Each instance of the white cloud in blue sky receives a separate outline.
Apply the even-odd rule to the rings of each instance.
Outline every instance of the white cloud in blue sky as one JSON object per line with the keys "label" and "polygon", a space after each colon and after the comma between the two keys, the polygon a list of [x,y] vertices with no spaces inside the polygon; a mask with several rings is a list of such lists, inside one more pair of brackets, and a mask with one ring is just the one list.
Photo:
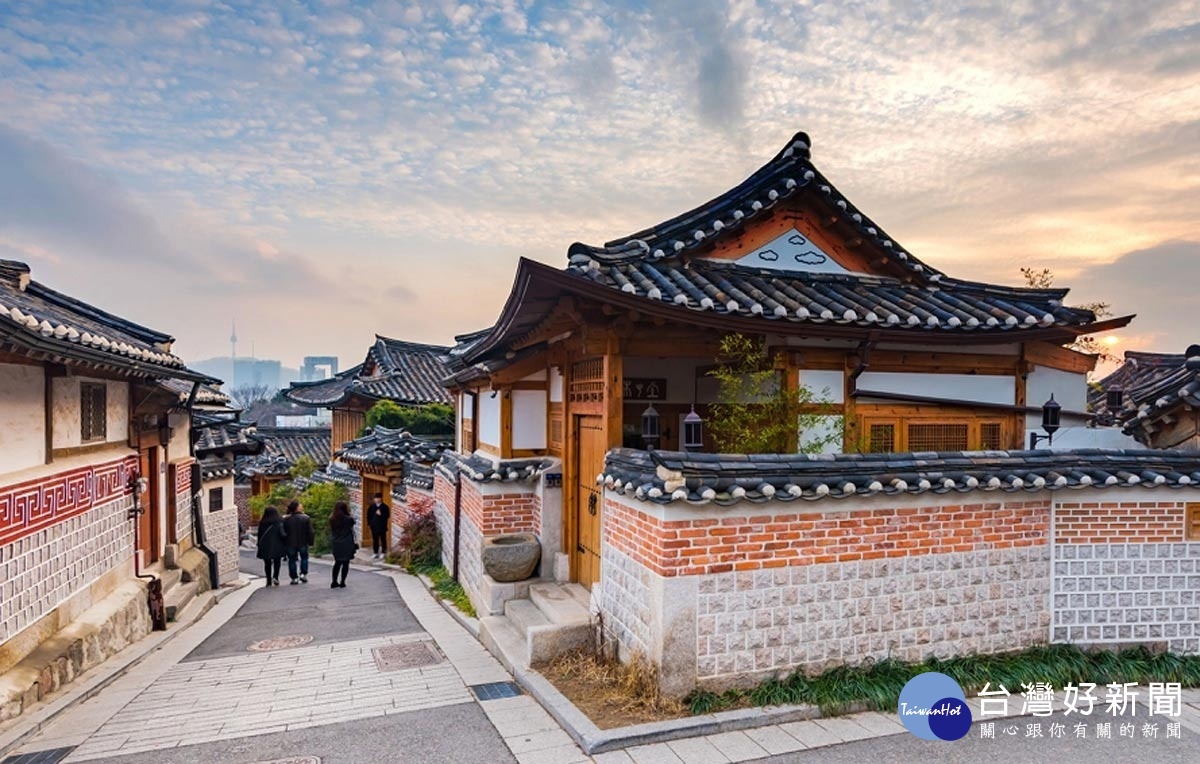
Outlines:
{"label": "white cloud in blue sky", "polygon": [[[571,241],[601,242],[657,222],[731,187],[802,128],[813,136],[815,160],[845,193],[924,259],[964,277],[1013,282],[1021,264],[1047,265],[1124,312],[1153,312],[1156,305],[1129,302],[1095,265],[1200,241],[1200,5],[1194,2],[961,4],[947,2],[821,3],[666,0],[660,3],[494,1],[479,3],[256,3],[98,4],[8,3],[0,10],[0,156],[14,159],[0,174],[0,256],[29,260],[37,278],[178,335],[185,356],[223,353],[231,316],[260,353],[294,362],[303,354],[335,352],[355,362],[375,331],[435,342],[494,320],[520,254],[561,265]],[[1152,319],[1130,342],[1175,350],[1190,330]],[[1166,290],[1200,277],[1200,261],[1188,277],[1163,279]]]}

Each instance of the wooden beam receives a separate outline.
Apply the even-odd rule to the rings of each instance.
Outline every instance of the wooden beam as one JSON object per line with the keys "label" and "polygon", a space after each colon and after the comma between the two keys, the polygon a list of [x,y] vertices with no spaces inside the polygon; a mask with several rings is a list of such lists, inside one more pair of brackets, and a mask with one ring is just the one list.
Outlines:
{"label": "wooden beam", "polygon": [[539,352],[534,355],[511,364],[497,371],[488,377],[490,384],[494,388],[516,382],[538,371],[546,370],[548,365],[545,352]]}
{"label": "wooden beam", "polygon": [[620,354],[618,344],[614,339],[604,357],[605,385],[604,395],[605,405],[605,424],[608,449],[619,448],[622,444],[623,398],[623,358]]}
{"label": "wooden beam", "polygon": [[[842,449],[844,453],[861,453],[861,446],[862,434],[857,401],[852,393],[856,381],[851,377],[858,364],[859,358],[853,352],[844,352],[843,357],[843,445]],[[874,357],[872,357],[872,367],[874,363]]]}
{"label": "wooden beam", "polygon": [[1089,373],[1094,370],[1098,357],[1046,342],[1028,342],[1023,344],[1023,356],[1025,360],[1036,365],[1076,373]]}

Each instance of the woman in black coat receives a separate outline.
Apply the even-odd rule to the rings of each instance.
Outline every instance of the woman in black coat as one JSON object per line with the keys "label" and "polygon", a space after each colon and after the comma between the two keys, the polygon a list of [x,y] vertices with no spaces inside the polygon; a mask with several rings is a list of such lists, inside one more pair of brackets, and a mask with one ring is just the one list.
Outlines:
{"label": "woman in black coat", "polygon": [[349,569],[349,563],[354,557],[358,547],[355,542],[353,530],[355,523],[354,518],[350,515],[348,505],[344,502],[337,502],[334,507],[329,520],[331,551],[335,561],[333,568],[331,588],[344,588]]}
{"label": "woman in black coat", "polygon": [[278,586],[282,558],[287,555],[286,531],[283,521],[277,508],[273,507],[266,507],[257,529],[257,557],[263,560],[268,586],[273,585]]}

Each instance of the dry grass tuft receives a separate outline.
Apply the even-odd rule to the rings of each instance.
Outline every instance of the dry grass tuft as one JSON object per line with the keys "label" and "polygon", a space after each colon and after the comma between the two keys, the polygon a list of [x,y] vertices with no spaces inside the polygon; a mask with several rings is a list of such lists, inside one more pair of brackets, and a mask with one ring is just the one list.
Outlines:
{"label": "dry grass tuft", "polygon": [[685,715],[685,706],[677,699],[663,694],[660,689],[657,668],[641,654],[634,654],[627,664],[594,650],[582,649],[562,655],[540,670],[558,685],[567,684],[587,696],[587,705],[596,706],[608,712],[604,716],[618,715],[628,717],[627,723],[656,719],[673,718]]}

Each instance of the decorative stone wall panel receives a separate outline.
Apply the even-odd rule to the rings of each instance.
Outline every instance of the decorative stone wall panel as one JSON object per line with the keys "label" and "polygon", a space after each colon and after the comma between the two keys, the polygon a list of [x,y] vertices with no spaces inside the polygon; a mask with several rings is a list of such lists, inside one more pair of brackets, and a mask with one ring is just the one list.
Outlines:
{"label": "decorative stone wall panel", "polygon": [[651,624],[651,578],[654,574],[629,556],[606,544],[603,548],[602,575],[599,587],[599,605],[608,634],[616,639],[626,653],[639,652],[643,655],[650,655],[653,636]]}

